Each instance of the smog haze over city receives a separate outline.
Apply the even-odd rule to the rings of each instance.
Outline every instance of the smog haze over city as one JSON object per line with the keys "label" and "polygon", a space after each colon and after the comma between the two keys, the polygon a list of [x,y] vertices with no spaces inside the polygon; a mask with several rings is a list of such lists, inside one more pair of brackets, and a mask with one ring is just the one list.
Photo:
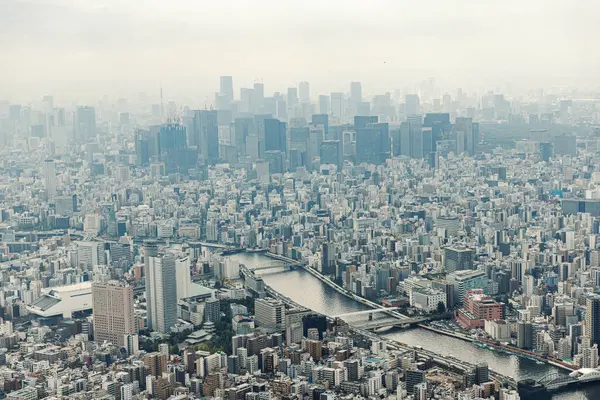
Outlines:
{"label": "smog haze over city", "polygon": [[588,0],[371,0],[254,0],[0,0],[0,399],[218,400],[432,400],[559,400],[600,398],[600,26],[600,2]]}
{"label": "smog haze over city", "polygon": [[423,1],[310,1],[294,2],[267,0],[260,1],[128,0],[4,0],[0,6],[0,36],[3,58],[0,82],[3,92],[22,99],[51,92],[67,101],[96,99],[105,94],[115,98],[141,92],[156,93],[161,82],[171,97],[185,96],[195,102],[208,102],[206,97],[216,90],[215,77],[232,74],[240,85],[250,85],[257,79],[264,80],[267,89],[276,91],[304,80],[310,81],[314,90],[326,92],[343,90],[349,81],[361,81],[369,93],[415,87],[423,79],[435,76],[447,91],[460,86],[469,91],[499,88],[514,90],[559,87],[591,88],[599,85],[600,56],[597,51],[599,3],[593,0]]}

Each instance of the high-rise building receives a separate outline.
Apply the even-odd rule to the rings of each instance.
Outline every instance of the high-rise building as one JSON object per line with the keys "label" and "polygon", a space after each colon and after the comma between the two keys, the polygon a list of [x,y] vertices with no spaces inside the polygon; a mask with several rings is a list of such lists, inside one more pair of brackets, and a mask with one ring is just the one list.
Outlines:
{"label": "high-rise building", "polygon": [[299,98],[300,102],[309,102],[310,100],[310,87],[308,82],[303,81],[299,83]]}
{"label": "high-rise building", "polygon": [[205,301],[204,312],[204,320],[208,322],[208,321],[213,322],[218,322],[220,319],[220,300],[212,298]]}
{"label": "high-rise building", "polygon": [[181,258],[177,258],[175,262],[176,276],[177,300],[188,298],[190,295],[190,286],[191,282],[190,277],[190,262],[189,257],[185,257]]}
{"label": "high-rise building", "polygon": [[[457,143],[459,141],[459,137],[463,139],[462,148],[471,156],[475,154],[475,149],[477,142],[474,132],[472,118],[468,117],[457,117],[455,121],[454,129],[457,134]],[[462,134],[458,134],[460,131]]]}
{"label": "high-rise building", "polygon": [[136,333],[134,318],[133,301],[133,290],[131,286],[121,284],[116,281],[111,281],[107,283],[99,283],[97,282],[92,285],[92,300],[94,335],[95,341],[100,342],[107,341],[119,346],[125,346],[125,339],[127,335],[132,335]]}
{"label": "high-rise building", "polygon": [[517,347],[524,349],[533,349],[533,328],[531,323],[523,321],[519,321],[517,324]]}
{"label": "high-rise building", "polygon": [[94,107],[78,107],[75,113],[75,119],[74,123],[75,133],[75,139],[81,141],[86,141],[96,136],[96,115]]}
{"label": "high-rise building", "polygon": [[48,201],[51,202],[55,200],[57,193],[57,186],[56,169],[54,160],[50,159],[44,161],[43,168],[43,172],[44,186],[46,193]]}
{"label": "high-rise building", "polygon": [[420,114],[420,105],[419,96],[416,94],[407,94],[405,97],[405,109],[404,111],[406,116],[414,115],[416,114]]}
{"label": "high-rise building", "polygon": [[351,82],[350,85],[350,100],[355,106],[362,102],[362,87],[360,82]]}
{"label": "high-rise building", "polygon": [[473,269],[473,259],[474,257],[473,250],[468,248],[450,247],[446,247],[444,250],[444,266],[447,272],[453,272],[459,270],[466,270]]}
{"label": "high-rise building", "polygon": [[169,332],[169,329],[176,323],[177,317],[177,296],[175,258],[173,255],[156,254],[148,257],[146,270],[147,274],[146,283],[147,309],[148,327],[152,330],[162,333]]}
{"label": "high-rise building", "polygon": [[[265,102],[264,91],[264,83],[254,83],[253,87],[251,103],[251,110],[254,114],[263,112]],[[265,112],[270,112],[269,110]]]}
{"label": "high-rise building", "polygon": [[295,108],[297,106],[298,102],[298,89],[294,87],[287,89],[287,106],[291,109]]}
{"label": "high-rise building", "polygon": [[600,344],[600,295],[590,295],[586,299],[586,315],[585,332],[585,336],[589,337],[592,344]]}
{"label": "high-rise building", "polygon": [[380,130],[370,125],[369,127],[356,129],[356,163],[358,164],[362,163],[377,164],[381,163],[381,155],[382,151],[381,146]]}
{"label": "high-rise building", "polygon": [[255,299],[255,320],[257,325],[263,327],[283,330],[285,323],[285,306],[283,302],[273,299],[268,298],[264,299]]}
{"label": "high-rise building", "polygon": [[321,142],[320,153],[320,164],[331,164],[336,165],[338,172],[341,171],[343,164],[343,153],[342,144],[340,140],[325,140]]}
{"label": "high-rise building", "polygon": [[318,100],[319,106],[319,113],[322,114],[329,114],[330,112],[330,96],[324,95],[319,95],[319,102]]}
{"label": "high-rise building", "polygon": [[287,124],[277,119],[268,118],[264,120],[264,151],[276,150],[282,152],[286,153],[287,141]]}
{"label": "high-rise building", "polygon": [[312,114],[312,119],[311,124],[316,125],[322,125],[324,128],[324,138],[327,139],[332,139],[337,140],[342,138],[336,137],[329,138],[329,115],[327,114],[314,114],[313,116]]}
{"label": "high-rise building", "polygon": [[193,146],[197,146],[204,159],[204,161],[210,164],[214,164],[219,158],[219,138],[218,115],[216,110],[195,110],[193,120],[193,131],[190,137],[189,145]]}
{"label": "high-rise building", "polygon": [[539,142],[539,147],[540,157],[542,161],[549,161],[552,156],[553,156],[554,150],[553,144],[548,142],[541,142],[540,144]]}
{"label": "high-rise building", "polygon": [[371,124],[374,124],[378,122],[378,117],[376,116],[362,116],[356,115],[358,116],[354,116],[354,126],[355,130],[361,129],[366,127]]}
{"label": "high-rise building", "polygon": [[344,122],[344,97],[343,93],[339,92],[332,92],[330,96],[331,96],[331,115],[336,118],[340,122]]}
{"label": "high-rise building", "polygon": [[554,150],[555,154],[560,155],[566,155],[577,156],[577,139],[575,135],[571,134],[562,134],[554,137]]}
{"label": "high-rise building", "polygon": [[220,79],[220,94],[225,95],[228,102],[231,103],[234,99],[233,81],[232,76],[221,76]]}

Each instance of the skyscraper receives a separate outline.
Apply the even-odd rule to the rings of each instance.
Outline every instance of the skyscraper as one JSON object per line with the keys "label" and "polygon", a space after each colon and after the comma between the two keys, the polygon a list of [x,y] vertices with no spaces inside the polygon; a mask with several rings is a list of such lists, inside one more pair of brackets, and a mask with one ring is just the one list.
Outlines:
{"label": "skyscraper", "polygon": [[97,282],[92,285],[92,292],[94,336],[96,342],[100,342],[107,341],[119,346],[125,346],[125,335],[131,335],[136,333],[134,320],[133,299],[133,290],[131,286],[122,284],[117,281],[113,281],[106,283],[101,283]]}
{"label": "skyscraper", "polygon": [[226,96],[227,101],[230,103],[232,102],[234,98],[233,83],[232,76],[221,76],[220,79],[220,92],[221,94]]}
{"label": "skyscraper", "polygon": [[329,114],[330,112],[330,97],[326,95],[319,95],[319,113],[322,114]]}
{"label": "skyscraper", "polygon": [[[455,121],[455,128],[454,126],[456,132],[462,132],[464,136],[464,150],[471,156],[475,154],[476,139],[474,134],[472,118],[462,117],[457,117]],[[459,135],[457,135],[457,143],[458,139]]]}
{"label": "skyscraper", "polygon": [[332,92],[331,95],[331,115],[336,118],[341,123],[344,119],[344,100],[343,93],[339,92]]}
{"label": "skyscraper", "polygon": [[336,165],[338,173],[341,169],[343,164],[343,152],[342,145],[340,140],[325,140],[321,142],[320,151],[320,164],[332,164]]}
{"label": "skyscraper", "polygon": [[310,87],[308,82],[303,81],[299,83],[299,98],[300,102],[309,102],[310,100]]}
{"label": "skyscraper", "polygon": [[218,125],[218,116],[216,110],[194,110],[193,127],[193,132],[190,138],[190,145],[194,146],[198,146],[200,155],[201,153],[205,161],[210,164],[214,164],[219,158]]}
{"label": "skyscraper", "polygon": [[290,109],[292,109],[296,107],[298,103],[298,89],[294,87],[287,89],[287,104]]}
{"label": "skyscraper", "polygon": [[269,118],[264,120],[264,147],[265,151],[276,150],[283,152],[286,152],[287,141],[286,136],[287,124],[276,119]]}
{"label": "skyscraper", "polygon": [[381,155],[382,151],[381,146],[380,130],[372,125],[368,127],[356,129],[356,163],[358,164],[362,163],[375,164],[379,164],[381,161]]}
{"label": "skyscraper", "polygon": [[[147,265],[146,292],[148,327],[152,330],[162,333],[168,332],[171,327],[176,323],[177,317],[177,297],[175,257],[171,255],[156,254],[155,256],[150,255],[146,261]],[[153,253],[147,250],[148,255]]]}
{"label": "skyscraper", "polygon": [[176,275],[177,300],[188,298],[190,295],[190,261],[188,257],[178,258],[175,263]]}
{"label": "skyscraper", "polygon": [[405,115],[408,116],[418,114],[420,114],[420,105],[419,96],[416,94],[407,94],[405,97]]}
{"label": "skyscraper", "polygon": [[47,197],[49,202],[54,201],[56,197],[57,192],[56,188],[57,184],[55,164],[54,160],[49,159],[44,161],[43,170],[44,187],[46,191]]}
{"label": "skyscraper", "polygon": [[351,82],[350,87],[350,99],[353,104],[356,105],[361,102],[362,102],[362,87],[360,82]]}
{"label": "skyscraper", "polygon": [[592,344],[596,344],[600,343],[600,295],[589,295],[586,300],[586,315],[585,332],[585,336],[590,338]]}
{"label": "skyscraper", "polygon": [[94,107],[78,107],[75,113],[75,119],[74,123],[75,133],[75,139],[81,141],[86,141],[91,138],[95,137],[96,133],[96,115]]}

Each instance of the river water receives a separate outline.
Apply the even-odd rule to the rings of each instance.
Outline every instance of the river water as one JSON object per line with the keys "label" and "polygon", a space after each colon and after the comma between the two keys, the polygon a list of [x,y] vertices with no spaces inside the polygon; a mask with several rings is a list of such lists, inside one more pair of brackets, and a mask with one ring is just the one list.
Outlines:
{"label": "river water", "polygon": [[[421,346],[425,349],[444,355],[452,355],[467,362],[474,363],[486,361],[491,369],[505,375],[510,376],[517,380],[532,378],[537,380],[549,374],[562,372],[559,368],[539,363],[512,355],[501,354],[485,349],[481,349],[467,342],[419,328],[406,330],[393,330],[382,335],[388,338],[411,345]],[[261,275],[267,285],[298,303],[313,310],[326,315],[332,316],[369,309],[364,305],[356,302],[342,295],[307,272],[300,269],[289,271],[275,269],[256,272]],[[232,260],[244,264],[250,269],[268,263],[272,264],[273,260],[260,253],[239,253],[228,257]],[[585,387],[585,389],[558,394],[552,397],[560,400],[573,399],[600,399],[600,386]]]}

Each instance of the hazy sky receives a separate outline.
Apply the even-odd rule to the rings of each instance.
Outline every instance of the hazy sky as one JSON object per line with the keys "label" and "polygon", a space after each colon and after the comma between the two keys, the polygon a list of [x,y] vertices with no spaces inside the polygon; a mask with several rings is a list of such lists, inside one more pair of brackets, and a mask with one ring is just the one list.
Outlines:
{"label": "hazy sky", "polygon": [[593,86],[600,82],[600,1],[594,0],[301,0],[0,0],[0,98],[38,98],[47,92],[63,98],[95,99],[106,93],[112,97],[144,91],[156,94],[161,81],[167,96],[189,95],[204,96],[218,90],[218,75],[233,75],[237,97],[241,86],[250,86],[256,78],[262,79],[268,94],[306,80],[311,83],[311,95],[338,90],[348,91],[350,80],[362,81],[365,94],[414,87],[415,83],[432,76],[449,87],[461,86],[470,90],[499,87],[504,84],[532,87],[556,85]]}

